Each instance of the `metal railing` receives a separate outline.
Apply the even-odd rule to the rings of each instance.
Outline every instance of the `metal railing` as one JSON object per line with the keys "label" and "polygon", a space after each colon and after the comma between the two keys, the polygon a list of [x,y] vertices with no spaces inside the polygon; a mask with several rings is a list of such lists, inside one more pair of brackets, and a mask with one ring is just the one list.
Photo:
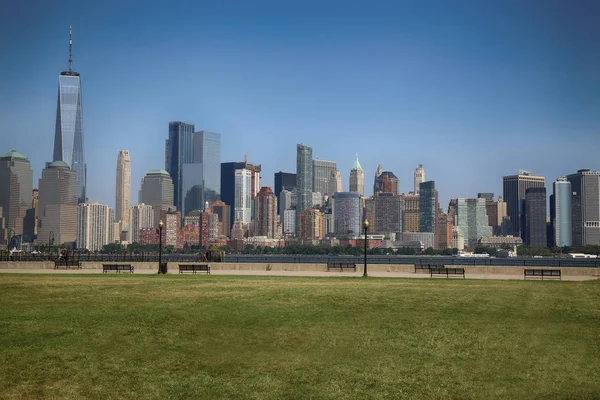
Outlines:
{"label": "metal railing", "polygon": [[[546,258],[472,258],[437,256],[426,257],[420,256],[393,256],[371,255],[367,257],[369,264],[420,264],[474,266],[509,266],[538,267],[587,267],[600,268],[600,259]],[[302,264],[354,263],[360,264],[364,261],[362,256],[299,255],[226,255],[223,261],[230,263],[279,263]],[[150,252],[135,253],[129,252],[106,254],[91,252],[76,252],[68,254],[68,260],[84,262],[159,262],[158,253]],[[49,261],[53,262],[64,258],[55,253],[51,254],[43,253],[36,254],[28,253],[16,253],[10,254],[5,251],[0,253],[0,261],[26,262]],[[162,262],[186,262],[203,261],[198,254],[162,254]]]}

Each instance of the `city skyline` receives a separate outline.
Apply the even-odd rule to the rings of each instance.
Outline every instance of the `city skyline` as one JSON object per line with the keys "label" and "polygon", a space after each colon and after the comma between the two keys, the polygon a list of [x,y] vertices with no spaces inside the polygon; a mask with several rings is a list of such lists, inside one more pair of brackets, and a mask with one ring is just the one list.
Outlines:
{"label": "city skyline", "polygon": [[[216,5],[210,5],[211,21],[202,28],[176,28],[159,40],[160,29],[146,40],[143,16],[158,21],[157,13],[136,15],[127,7],[108,29],[100,22],[107,11],[99,8],[97,16],[81,4],[62,14],[40,3],[31,13],[34,29],[21,35],[15,27],[23,21],[25,6],[10,3],[7,12],[16,16],[0,28],[6,41],[0,42],[3,53],[12,55],[2,78],[1,115],[5,124],[3,153],[15,149],[30,159],[36,183],[46,162],[51,161],[56,117],[56,75],[68,68],[67,29],[73,24],[74,69],[81,73],[85,102],[85,151],[88,168],[88,198],[114,208],[114,182],[106,165],[122,148],[131,151],[132,204],[137,203],[137,186],[148,170],[164,168],[164,142],[170,121],[190,121],[199,129],[222,133],[222,162],[239,161],[249,152],[251,162],[263,165],[262,186],[273,186],[273,173],[280,171],[295,173],[294,144],[301,142],[313,147],[313,158],[335,161],[346,183],[355,153],[359,151],[367,188],[371,188],[378,163],[400,178],[400,193],[411,191],[414,167],[423,163],[428,179],[435,180],[443,209],[451,198],[474,197],[477,192],[502,193],[502,178],[523,168],[545,177],[547,183],[582,168],[599,169],[593,147],[584,144],[600,134],[597,69],[600,64],[598,52],[591,51],[599,27],[592,24],[593,2],[584,7],[530,2],[519,7],[498,3],[480,5],[472,4],[465,17],[455,9],[443,13],[414,5],[375,5],[364,11],[349,3],[334,18],[331,5],[321,9],[327,17],[315,20],[310,3],[297,13],[299,18],[288,26],[263,26],[260,21],[290,20],[289,8],[259,9],[260,18],[242,5],[233,8],[231,23],[223,23],[230,14]],[[169,54],[176,57],[200,35],[205,39],[200,43],[204,56],[214,57],[216,63],[193,72],[185,65],[170,65],[175,74],[157,75],[165,66],[153,57]],[[12,78],[18,71],[31,77],[18,91]],[[435,22],[457,22],[459,27],[440,29]],[[400,30],[386,15],[406,22]],[[248,36],[248,46],[235,45],[237,39]],[[577,15],[577,26],[562,14]],[[541,15],[533,21],[526,18],[534,12]],[[511,10],[517,14],[504,27]],[[110,42],[116,37],[126,38],[124,43]],[[293,53],[281,55],[282,45]],[[35,23],[43,17],[53,23]],[[136,73],[117,74],[125,68]],[[391,29],[385,35],[378,25]],[[210,101],[198,99],[197,91]],[[181,11],[180,5],[166,13]],[[307,29],[314,22],[314,33]],[[193,6],[190,16],[199,11]]]}

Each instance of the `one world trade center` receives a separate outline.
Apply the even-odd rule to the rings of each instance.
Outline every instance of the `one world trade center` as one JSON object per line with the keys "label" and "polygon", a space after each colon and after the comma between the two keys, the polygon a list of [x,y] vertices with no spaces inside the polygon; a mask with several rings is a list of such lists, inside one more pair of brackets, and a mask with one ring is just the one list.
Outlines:
{"label": "one world trade center", "polygon": [[57,110],[54,145],[53,161],[62,161],[69,165],[70,168],[75,171],[78,183],[78,199],[80,203],[86,201],[86,165],[84,159],[83,128],[82,113],[82,100],[80,74],[72,70],[72,32],[70,28],[69,49],[69,66],[68,71],[61,72],[59,76],[58,87],[58,95]]}

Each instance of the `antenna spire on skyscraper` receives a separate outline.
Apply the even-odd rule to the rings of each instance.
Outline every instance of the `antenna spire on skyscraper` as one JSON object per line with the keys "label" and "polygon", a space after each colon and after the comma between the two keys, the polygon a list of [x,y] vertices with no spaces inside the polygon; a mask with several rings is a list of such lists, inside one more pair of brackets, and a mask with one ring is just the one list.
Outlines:
{"label": "antenna spire on skyscraper", "polygon": [[69,72],[72,72],[72,27],[70,24],[69,42]]}

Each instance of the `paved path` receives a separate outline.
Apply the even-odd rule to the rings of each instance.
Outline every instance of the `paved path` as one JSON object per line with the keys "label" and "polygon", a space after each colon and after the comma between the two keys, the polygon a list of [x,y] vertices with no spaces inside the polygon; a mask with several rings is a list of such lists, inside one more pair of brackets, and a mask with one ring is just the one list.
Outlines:
{"label": "paved path", "polygon": [[[303,271],[267,271],[245,270],[214,270],[210,271],[212,275],[233,275],[256,276],[293,276],[308,277],[312,276],[317,277],[362,277],[362,271],[353,273],[343,272]],[[0,273],[50,274],[102,274],[102,270],[96,269],[65,270],[43,269],[0,269]],[[372,277],[401,278],[415,278],[419,279],[426,278],[431,279],[429,273],[388,272],[374,272],[368,274]],[[513,280],[523,280],[523,275],[507,274],[483,274],[465,273],[467,279],[490,279]],[[598,278],[587,276],[571,276],[563,275],[561,280],[573,280],[577,281],[598,279]],[[135,274],[156,274],[156,269],[140,268],[135,270]],[[178,270],[173,268],[169,270],[169,274],[178,274]],[[441,277],[435,279],[446,279]]]}

